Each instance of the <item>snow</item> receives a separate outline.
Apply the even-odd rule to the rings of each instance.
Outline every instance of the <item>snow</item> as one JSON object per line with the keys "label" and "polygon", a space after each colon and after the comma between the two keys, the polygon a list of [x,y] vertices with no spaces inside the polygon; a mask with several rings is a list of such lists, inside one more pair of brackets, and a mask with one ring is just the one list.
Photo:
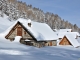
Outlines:
{"label": "snow", "polygon": [[77,40],[80,44],[80,37],[78,37]]}
{"label": "snow", "polygon": [[11,25],[15,22],[12,22],[8,20],[8,15],[7,17],[4,13],[4,17],[0,17],[0,33],[5,31],[9,26],[10,28],[10,24]]}
{"label": "snow", "polygon": [[28,19],[28,23],[31,23],[31,21],[32,20]]}
{"label": "snow", "polygon": [[38,48],[30,46],[26,46],[22,44],[11,42],[7,41],[6,39],[2,40],[3,38],[0,37],[0,60],[27,60],[25,59],[30,60],[76,60],[80,59],[80,48],[74,48],[71,46],[65,46],[67,47],[63,46],[56,46],[50,47]]}
{"label": "snow", "polygon": [[58,36],[58,38],[62,38],[67,34],[72,34],[75,39],[77,35],[79,38],[80,34],[77,32],[57,32]]}
{"label": "snow", "polygon": [[59,32],[71,32],[73,30],[71,29],[57,29],[59,30],[55,29],[54,30],[54,31]]}
{"label": "snow", "polygon": [[14,42],[19,42],[22,37],[20,36],[16,36],[14,40]]}
{"label": "snow", "polygon": [[[80,48],[75,48],[72,46],[55,46],[49,47],[51,46],[47,47],[39,48],[34,47],[21,44],[20,43],[12,42],[4,38],[5,35],[3,31],[10,26],[13,22],[9,22],[7,19],[6,22],[4,25],[5,26],[1,26],[3,22],[4,24],[5,20],[3,20],[4,18],[1,20],[0,25],[0,33],[1,31],[0,36],[0,60],[80,60]],[[4,30],[1,29],[2,27],[3,29]]]}
{"label": "snow", "polygon": [[32,41],[30,40],[24,40],[27,41]]}
{"label": "snow", "polygon": [[0,54],[4,54],[13,55],[22,55],[24,54],[20,51],[12,50],[7,50],[1,49],[0,52]]}
{"label": "snow", "polygon": [[63,38],[66,34],[67,33],[69,32],[58,32],[58,38]]}
{"label": "snow", "polygon": [[75,38],[80,36],[80,34],[78,32],[69,32],[66,34],[70,34]]}

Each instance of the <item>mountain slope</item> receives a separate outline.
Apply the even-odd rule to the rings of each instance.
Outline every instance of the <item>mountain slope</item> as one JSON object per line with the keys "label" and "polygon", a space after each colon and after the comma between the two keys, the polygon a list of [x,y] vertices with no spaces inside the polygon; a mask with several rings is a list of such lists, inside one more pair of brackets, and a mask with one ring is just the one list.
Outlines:
{"label": "mountain slope", "polygon": [[80,58],[80,48],[75,48],[71,46],[65,46],[67,47],[62,46],[64,47],[60,46],[54,46],[50,47],[38,48],[30,46],[28,46],[21,44],[18,42],[11,42],[8,40],[4,38],[4,34],[5,35],[3,31],[4,31],[15,22],[11,22],[9,21],[7,16],[5,15],[4,17],[0,17],[1,22],[0,23],[0,33],[1,31],[0,36],[0,60],[79,60]]}
{"label": "mountain slope", "polygon": [[13,25],[13,22],[9,21],[8,16],[7,17],[4,13],[4,17],[0,17],[0,33],[5,31],[12,23]]}
{"label": "mountain slope", "polygon": [[19,43],[11,42],[3,38],[1,38],[2,35],[0,34],[0,60],[7,60],[5,59],[10,60],[27,60],[25,59],[30,60],[51,60],[55,59],[56,60],[61,60],[59,59],[64,60],[76,60],[80,59],[80,50],[78,47],[77,49],[72,47],[71,46],[69,50],[68,48],[69,48],[68,46],[67,49],[62,48],[60,47],[52,47],[38,48],[29,46],[23,45]]}
{"label": "mountain slope", "polygon": [[17,20],[18,18],[22,18],[29,19],[40,22],[44,22],[48,24],[52,29],[67,29],[65,28],[72,29],[74,31],[80,32],[80,28],[76,25],[78,24],[72,24],[72,23],[65,20],[66,19],[61,19],[60,15],[59,17],[58,14],[56,14],[48,12],[44,13],[43,10],[40,9],[35,7],[32,7],[32,5],[28,5],[24,2],[17,0],[19,1],[15,0],[0,0],[0,9],[1,13],[0,11],[0,16],[3,16],[4,12],[8,17],[9,15],[9,20]]}

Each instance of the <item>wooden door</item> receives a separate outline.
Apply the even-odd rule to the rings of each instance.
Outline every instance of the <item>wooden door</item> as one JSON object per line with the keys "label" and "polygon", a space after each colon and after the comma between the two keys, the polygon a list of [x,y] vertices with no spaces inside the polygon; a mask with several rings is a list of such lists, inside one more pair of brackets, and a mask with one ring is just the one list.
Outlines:
{"label": "wooden door", "polygon": [[22,36],[22,29],[23,28],[19,27],[17,29],[17,36]]}
{"label": "wooden door", "polygon": [[50,46],[52,46],[52,41],[50,41]]}

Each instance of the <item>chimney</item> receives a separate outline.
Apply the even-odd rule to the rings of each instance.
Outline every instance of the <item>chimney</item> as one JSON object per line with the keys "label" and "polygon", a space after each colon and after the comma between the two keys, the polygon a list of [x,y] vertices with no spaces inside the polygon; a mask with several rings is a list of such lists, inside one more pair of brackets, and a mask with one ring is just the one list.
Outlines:
{"label": "chimney", "polygon": [[31,20],[29,18],[28,22],[28,26],[31,27]]}

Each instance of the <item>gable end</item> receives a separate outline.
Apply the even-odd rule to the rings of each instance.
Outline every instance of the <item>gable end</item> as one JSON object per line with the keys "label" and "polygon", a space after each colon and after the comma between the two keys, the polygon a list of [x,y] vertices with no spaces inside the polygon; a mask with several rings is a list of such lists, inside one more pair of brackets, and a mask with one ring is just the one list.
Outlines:
{"label": "gable end", "polygon": [[28,29],[23,26],[23,23],[22,25],[19,21],[14,25],[16,26],[13,26],[11,30],[9,32],[5,37],[7,40],[8,38],[19,25],[30,35],[33,39],[33,40],[37,41],[37,40],[28,30]]}
{"label": "gable end", "polygon": [[72,45],[70,41],[68,40],[66,36],[65,35],[61,41],[60,41],[59,45]]}

